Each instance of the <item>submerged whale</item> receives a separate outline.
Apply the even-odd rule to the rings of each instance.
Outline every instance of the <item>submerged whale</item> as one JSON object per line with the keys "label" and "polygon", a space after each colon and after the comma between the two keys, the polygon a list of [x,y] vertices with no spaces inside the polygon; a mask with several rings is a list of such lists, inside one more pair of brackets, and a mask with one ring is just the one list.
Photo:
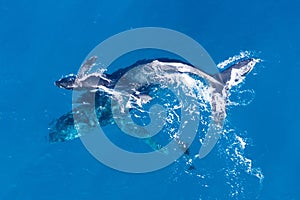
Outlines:
{"label": "submerged whale", "polygon": [[[97,57],[93,56],[85,61],[77,75],[71,74],[65,76],[55,82],[56,86],[63,89],[83,91],[80,101],[85,102],[91,92],[95,94],[95,107],[91,108],[88,104],[79,104],[78,109],[95,110],[96,112],[98,124],[89,119],[89,112],[80,115],[80,121],[90,127],[99,125],[104,126],[111,124],[115,124],[111,108],[111,96],[110,92],[113,91],[121,77],[132,69],[139,66],[144,66],[148,71],[157,68],[166,73],[173,74],[184,74],[195,79],[201,78],[208,82],[211,88],[211,102],[210,102],[212,117],[212,122],[207,131],[206,135],[199,153],[199,157],[205,157],[211,150],[217,141],[222,131],[224,120],[226,116],[226,101],[228,97],[229,90],[233,87],[241,83],[247,74],[249,74],[255,65],[260,60],[252,58],[248,58],[237,62],[216,74],[209,74],[182,60],[162,58],[145,60],[141,60],[128,67],[120,69],[112,73],[88,73],[95,64]],[[76,130],[73,113],[77,111],[77,107],[71,111],[63,115],[51,123],[49,130],[49,138],[50,142],[60,142],[74,139],[83,136]],[[152,100],[149,92],[151,85],[146,87],[142,87],[138,93],[134,94],[135,102],[142,102],[141,105]],[[161,150],[162,146],[150,138],[146,137],[142,139],[155,150]],[[189,153],[185,143],[178,139],[178,144],[187,154]],[[130,81],[138,81],[136,77],[130,77]]]}

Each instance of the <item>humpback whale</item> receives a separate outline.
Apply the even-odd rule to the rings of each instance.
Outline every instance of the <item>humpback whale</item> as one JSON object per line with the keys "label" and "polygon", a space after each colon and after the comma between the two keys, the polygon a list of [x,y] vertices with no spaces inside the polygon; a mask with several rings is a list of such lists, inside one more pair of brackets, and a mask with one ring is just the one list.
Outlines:
{"label": "humpback whale", "polygon": [[[226,101],[228,97],[229,90],[233,87],[241,83],[247,74],[251,72],[256,63],[260,61],[259,59],[249,58],[237,62],[216,74],[209,74],[186,62],[175,59],[162,58],[141,60],[128,67],[122,68],[110,74],[97,72],[93,73],[89,73],[91,69],[95,64],[97,57],[93,56],[85,61],[77,75],[71,74],[65,76],[54,82],[57,87],[69,90],[73,90],[84,91],[80,100],[82,102],[89,98],[90,91],[95,94],[95,108],[91,108],[88,104],[80,104],[77,109],[81,109],[89,110],[94,109],[96,113],[98,122],[100,126],[104,126],[115,123],[111,109],[110,96],[110,92],[114,90],[115,86],[122,76],[132,69],[138,66],[149,66],[149,70],[154,67],[158,67],[163,71],[167,73],[174,73],[185,74],[194,78],[201,78],[208,82],[211,88],[211,102],[210,102],[212,117],[212,122],[209,126],[201,148],[199,152],[199,158],[205,157],[211,150],[217,141],[222,132],[223,123],[226,116]],[[73,115],[76,110],[76,108],[51,122],[49,130],[49,138],[50,142],[60,142],[74,139],[82,136],[76,129]],[[133,95],[137,102],[146,103],[152,100],[149,94],[149,88],[152,85],[142,88],[138,93]],[[142,138],[149,146],[155,150],[162,150],[162,146],[150,138]],[[84,112],[80,117],[87,126],[95,126],[98,124],[89,120],[88,111],[85,115]],[[178,139],[178,144],[187,155],[189,153],[184,142]],[[130,81],[137,81],[137,77],[130,77]]]}

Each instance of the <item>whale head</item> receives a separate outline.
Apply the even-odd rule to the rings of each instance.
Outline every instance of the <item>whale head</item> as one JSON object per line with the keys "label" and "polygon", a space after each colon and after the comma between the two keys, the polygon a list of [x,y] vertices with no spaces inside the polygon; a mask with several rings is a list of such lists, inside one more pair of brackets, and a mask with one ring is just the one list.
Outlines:
{"label": "whale head", "polygon": [[249,73],[251,72],[254,67],[256,63],[260,62],[260,60],[258,59],[251,58],[246,60],[236,63],[238,64],[232,66],[233,69],[237,69],[240,76],[245,76]]}
{"label": "whale head", "polygon": [[73,74],[68,74],[70,75],[67,75],[56,81],[55,80],[55,85],[60,88],[62,88],[70,90],[74,89],[75,85],[75,83],[77,76]]}
{"label": "whale head", "polygon": [[237,64],[232,65],[223,71],[219,74],[218,73],[215,77],[223,83],[226,84],[231,87],[237,85],[242,82],[246,75],[250,73],[253,69],[256,64],[257,63],[262,61],[259,59],[250,58],[245,60],[235,63]]}

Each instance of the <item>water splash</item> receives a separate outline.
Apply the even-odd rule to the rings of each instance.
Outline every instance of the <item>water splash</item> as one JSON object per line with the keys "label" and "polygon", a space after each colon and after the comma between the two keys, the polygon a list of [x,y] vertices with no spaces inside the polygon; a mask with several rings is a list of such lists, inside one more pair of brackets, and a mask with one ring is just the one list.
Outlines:
{"label": "water splash", "polygon": [[[247,138],[242,136],[242,134],[238,134],[235,129],[229,129],[229,125],[224,132],[223,138],[225,139],[224,143],[228,145],[220,146],[218,151],[221,157],[223,157],[227,162],[227,167],[224,171],[226,175],[228,181],[228,185],[230,185],[230,196],[238,199],[244,197],[248,195],[249,191],[254,190],[258,195],[262,188],[263,184],[264,176],[262,171],[260,167],[254,166],[254,162],[249,158],[245,152],[246,149],[249,144]],[[252,188],[247,188],[247,181],[252,181]],[[251,176],[257,179],[255,180],[250,180]]]}
{"label": "water splash", "polygon": [[[232,65],[240,61],[241,60],[252,58],[257,56],[258,54],[257,52],[253,51],[242,51],[237,55],[235,55],[223,61],[216,65],[220,69],[224,69],[231,65]],[[260,58],[259,61],[262,61]]]}
{"label": "water splash", "polygon": [[[187,175],[195,178],[195,184],[199,185],[200,196],[199,199],[207,199],[207,197],[219,199],[254,199],[258,198],[263,186],[264,175],[262,169],[256,165],[254,161],[246,153],[247,149],[250,148],[250,140],[246,134],[242,134],[226,119],[222,136],[217,146],[217,152],[210,156],[211,160],[206,160],[202,161],[197,158],[197,155],[188,158],[184,157],[181,162],[177,162],[175,168],[177,169],[173,176],[178,178],[178,176],[182,177]],[[242,83],[232,88],[228,94],[228,98],[226,103],[227,109],[233,109],[237,106],[247,106],[254,100],[255,96],[254,90],[248,89],[243,89],[244,78],[242,79]],[[219,68],[225,68],[243,59],[254,56],[254,53],[246,51],[247,52],[241,52],[239,55],[231,57],[218,65]],[[203,123],[203,128],[199,133],[200,142],[203,141],[203,132],[205,132],[207,124]],[[215,191],[222,188],[227,192],[217,197]],[[179,173],[179,169],[185,166],[184,172]],[[225,185],[215,183],[222,179],[221,183],[225,183]],[[208,91],[202,90],[203,97]],[[210,100],[208,96],[206,100]],[[256,59],[260,62],[262,60]],[[193,166],[192,170],[190,166]]]}
{"label": "water splash", "polygon": [[230,94],[227,101],[227,105],[230,106],[246,106],[250,104],[255,98],[255,94],[254,90],[250,89],[242,90],[234,89],[232,93],[230,93]]}

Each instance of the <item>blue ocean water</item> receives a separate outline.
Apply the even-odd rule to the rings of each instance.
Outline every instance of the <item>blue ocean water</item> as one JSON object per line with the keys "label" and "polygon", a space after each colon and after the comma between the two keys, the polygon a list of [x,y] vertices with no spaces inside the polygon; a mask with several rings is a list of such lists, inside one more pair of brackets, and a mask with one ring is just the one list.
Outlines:
{"label": "blue ocean water", "polygon": [[[1,87],[0,112],[1,138],[0,199],[155,199],[270,199],[291,200],[300,198],[297,180],[300,175],[298,169],[300,167],[298,146],[299,103],[300,95],[297,82],[300,69],[300,63],[298,59],[300,26],[298,12],[300,5],[297,1],[233,1],[229,2],[221,1],[109,1],[9,1],[1,0],[0,5],[0,39]],[[261,182],[256,176],[245,172],[242,165],[233,166],[229,157],[223,156],[215,149],[212,155],[197,163],[201,168],[199,173],[186,174],[184,164],[176,163],[162,170],[146,174],[128,174],[116,171],[101,164],[89,154],[79,140],[57,144],[49,144],[46,138],[49,122],[71,109],[71,92],[56,89],[53,82],[65,74],[76,72],[86,55],[100,42],[113,35],[125,30],[148,26],[163,27],[176,30],[188,35],[200,43],[217,63],[244,50],[256,51],[258,57],[264,61],[257,66],[253,75],[248,76],[243,88],[255,91],[255,98],[249,105],[231,108],[228,117],[231,125],[248,143],[243,153],[245,157],[251,159],[253,168],[260,168],[265,178]],[[220,144],[219,150],[233,144],[228,140]],[[226,175],[229,169],[236,169],[231,175]]]}

